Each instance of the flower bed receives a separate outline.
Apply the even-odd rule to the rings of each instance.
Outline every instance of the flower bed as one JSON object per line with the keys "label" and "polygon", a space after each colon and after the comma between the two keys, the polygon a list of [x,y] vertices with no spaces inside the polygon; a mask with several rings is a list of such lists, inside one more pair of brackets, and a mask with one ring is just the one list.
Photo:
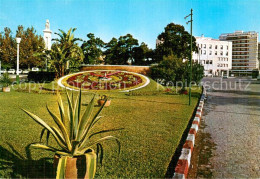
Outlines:
{"label": "flower bed", "polygon": [[149,82],[148,78],[142,75],[136,73],[123,71],[109,70],[97,70],[95,71],[89,71],[68,75],[59,80],[60,82],[59,84],[64,87],[69,87],[67,88],[78,90],[80,87],[84,90],[116,90],[123,91],[134,90],[134,89],[146,86]]}

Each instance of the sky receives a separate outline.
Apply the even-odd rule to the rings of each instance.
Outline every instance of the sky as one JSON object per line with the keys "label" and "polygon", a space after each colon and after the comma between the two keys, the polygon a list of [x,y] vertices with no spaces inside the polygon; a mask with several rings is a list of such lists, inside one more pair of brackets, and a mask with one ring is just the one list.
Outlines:
{"label": "sky", "polygon": [[155,48],[155,42],[157,37],[169,23],[173,23],[183,25],[187,31],[190,31],[190,25],[187,25],[184,17],[190,13],[191,7],[193,10],[193,36],[200,36],[203,34],[206,37],[218,38],[221,33],[231,33],[237,30],[250,31],[255,31],[260,32],[260,0],[0,0],[0,32],[4,31],[4,27],[10,27],[14,36],[18,25],[23,25],[25,28],[33,26],[39,35],[43,35],[46,19],[49,19],[52,32],[56,32],[60,29],[67,31],[72,27],[78,28],[75,32],[75,36],[87,40],[86,34],[90,33],[94,33],[96,37],[100,37],[103,41],[108,42],[114,37],[118,38],[128,33],[132,34],[134,38],[138,39],[139,43],[144,42],[151,48]]}

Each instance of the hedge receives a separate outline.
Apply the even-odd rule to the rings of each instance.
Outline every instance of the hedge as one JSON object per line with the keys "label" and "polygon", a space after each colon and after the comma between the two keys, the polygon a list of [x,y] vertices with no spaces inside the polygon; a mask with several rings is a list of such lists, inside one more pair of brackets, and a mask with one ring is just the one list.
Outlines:
{"label": "hedge", "polygon": [[28,81],[41,82],[39,83],[46,82],[50,82],[54,80],[55,78],[55,72],[46,72],[42,71],[38,72],[34,71],[30,71],[27,78],[28,78]]}

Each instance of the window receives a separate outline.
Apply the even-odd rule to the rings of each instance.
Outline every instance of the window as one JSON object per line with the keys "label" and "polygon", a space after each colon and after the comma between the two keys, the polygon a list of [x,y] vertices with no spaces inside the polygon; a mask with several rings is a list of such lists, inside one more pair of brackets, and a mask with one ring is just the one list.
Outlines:
{"label": "window", "polygon": [[215,49],[219,48],[217,47],[219,46],[215,45]]}
{"label": "window", "polygon": [[215,51],[215,55],[217,55],[217,51]]}
{"label": "window", "polygon": [[206,44],[204,44],[204,48],[206,48]]}
{"label": "window", "polygon": [[222,44],[220,48],[223,49],[223,45]]}
{"label": "window", "polygon": [[226,52],[226,56],[228,56],[228,52]]}
{"label": "window", "polygon": [[210,49],[212,49],[212,45],[210,43],[209,48]]}
{"label": "window", "polygon": [[203,54],[206,55],[206,51],[205,49]]}
{"label": "window", "polygon": [[227,49],[228,51],[228,47],[227,45]]}
{"label": "window", "polygon": [[210,60],[209,63],[212,64],[212,60]]}
{"label": "window", "polygon": [[212,55],[212,51],[211,52],[210,50],[209,55]]}
{"label": "window", "polygon": [[220,55],[223,56],[223,52],[221,50]]}
{"label": "window", "polygon": [[202,49],[202,45],[201,43],[201,47]]}

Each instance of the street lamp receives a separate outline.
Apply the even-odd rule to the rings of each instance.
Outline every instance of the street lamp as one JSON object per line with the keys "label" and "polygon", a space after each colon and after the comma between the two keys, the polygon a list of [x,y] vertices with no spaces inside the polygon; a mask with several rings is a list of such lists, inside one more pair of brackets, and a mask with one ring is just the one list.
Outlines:
{"label": "street lamp", "polygon": [[16,70],[17,73],[16,78],[17,84],[19,84],[19,80],[20,82],[19,77],[19,46],[21,39],[20,37],[16,37],[17,47],[17,72]]}
{"label": "street lamp", "polygon": [[191,42],[190,47],[191,47],[190,52],[190,71],[189,80],[190,78],[189,85],[189,105],[191,105],[191,89],[192,73],[192,31],[193,15],[193,9],[191,9],[191,13],[184,18],[185,19],[189,17],[190,15],[191,19],[191,20],[187,22],[186,23],[186,24],[190,23],[191,25],[190,29],[191,33],[191,40],[190,38]]}

